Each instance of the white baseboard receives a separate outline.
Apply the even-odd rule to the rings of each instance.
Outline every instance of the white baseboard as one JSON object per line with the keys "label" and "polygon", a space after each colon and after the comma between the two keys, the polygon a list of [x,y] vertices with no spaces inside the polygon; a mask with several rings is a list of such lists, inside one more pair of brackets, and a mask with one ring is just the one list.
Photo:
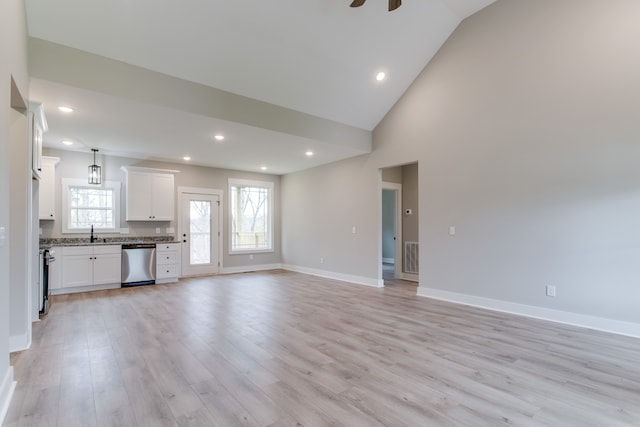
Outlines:
{"label": "white baseboard", "polygon": [[16,335],[11,335],[9,338],[9,351],[13,352],[26,350],[30,348],[32,340],[32,329],[30,323],[28,329],[24,334]]}
{"label": "white baseboard", "polygon": [[419,282],[419,275],[410,273],[407,273],[403,272],[402,275],[402,280],[405,280],[415,282]]}
{"label": "white baseboard", "polygon": [[384,281],[361,276],[349,275],[330,271],[297,266],[289,265],[282,265],[282,268],[291,271],[312,275],[325,278],[347,282],[362,285],[379,288],[384,286]]}
{"label": "white baseboard", "polygon": [[575,326],[628,336],[640,338],[640,324],[586,315],[505,301],[429,288],[419,287],[417,292],[418,296],[426,297],[455,303],[462,304],[518,315]]}
{"label": "white baseboard", "polygon": [[13,396],[16,385],[16,383],[13,379],[13,367],[9,366],[0,385],[0,425],[2,425],[7,414],[10,404],[11,400]]}
{"label": "white baseboard", "polygon": [[221,274],[226,274],[245,273],[249,272],[260,271],[273,270],[282,268],[282,264],[263,264],[261,265],[249,265],[233,267],[226,267],[221,270]]}

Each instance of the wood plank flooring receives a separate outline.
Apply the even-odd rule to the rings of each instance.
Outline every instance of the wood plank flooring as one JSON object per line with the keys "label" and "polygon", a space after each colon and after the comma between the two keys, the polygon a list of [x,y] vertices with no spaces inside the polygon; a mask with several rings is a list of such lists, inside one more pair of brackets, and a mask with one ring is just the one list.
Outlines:
{"label": "wood plank flooring", "polygon": [[275,271],[188,279],[172,284],[56,296],[48,316],[34,325],[32,349],[11,355],[18,385],[4,426],[356,426],[640,426],[640,340],[416,297],[414,285],[393,282],[385,289],[370,288],[284,271]]}

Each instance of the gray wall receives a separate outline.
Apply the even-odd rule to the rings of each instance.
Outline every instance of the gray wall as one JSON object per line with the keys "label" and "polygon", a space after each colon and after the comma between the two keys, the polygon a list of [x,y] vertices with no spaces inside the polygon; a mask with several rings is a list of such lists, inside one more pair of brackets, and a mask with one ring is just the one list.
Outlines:
{"label": "gray wall", "polygon": [[[315,267],[320,251],[337,251],[333,271],[377,278],[376,258],[380,232],[379,199],[378,168],[419,161],[420,286],[429,288],[623,321],[640,323],[637,283],[640,276],[640,188],[640,119],[640,56],[638,52],[640,3],[634,0],[573,0],[499,1],[464,21],[374,132],[374,152],[370,155],[282,177],[284,258],[287,263]],[[344,230],[364,211],[370,217],[360,220],[362,232],[355,238]],[[544,285],[557,285],[557,298],[545,297]],[[449,226],[457,226],[457,236],[448,236]]]}
{"label": "gray wall", "polygon": [[[11,126],[10,121],[13,116],[10,112],[11,98],[10,82],[12,75],[16,83],[17,87],[24,98],[28,98],[28,88],[26,36],[26,20],[23,0],[8,0],[3,2],[0,18],[0,71],[0,219],[0,226],[9,232],[10,181],[9,177],[10,165],[13,160],[10,156],[10,141]],[[0,249],[0,408],[8,397],[8,387],[12,378],[11,370],[9,364],[9,335],[10,268],[9,255],[11,250],[12,240],[10,234]],[[25,304],[24,309],[26,314],[27,308]],[[28,190],[24,188],[25,195]]]}
{"label": "gray wall", "polygon": [[[120,169],[123,164],[162,169],[179,170],[175,177],[176,192],[178,187],[197,187],[223,190],[223,210],[222,214],[223,240],[223,268],[254,265],[277,264],[281,263],[281,249],[279,211],[280,201],[280,177],[275,175],[242,172],[229,170],[194,166],[183,164],[148,161],[113,156],[99,155],[96,160],[103,168],[103,180],[122,181],[121,194],[121,228],[129,227],[129,236],[156,236],[155,227],[161,227],[161,235],[171,235],[175,237],[178,229],[177,221],[165,222],[153,222],[125,221],[125,203],[126,191],[124,172]],[[248,254],[228,255],[229,203],[227,198],[229,178],[250,179],[273,182],[275,195],[274,206],[275,210],[274,239],[275,251],[271,253],[255,253],[251,261]],[[43,232],[42,237],[82,237],[76,234],[61,234],[61,178],[87,179],[87,167],[92,161],[91,154],[64,150],[44,149],[45,155],[61,158],[56,170],[56,221],[39,221]],[[119,234],[101,234],[102,237],[126,237]],[[176,233],[166,234],[166,227],[173,227]],[[178,199],[176,195],[176,219]]]}
{"label": "gray wall", "polygon": [[[378,169],[370,161],[370,156],[366,155],[293,174],[283,176],[281,184],[282,194],[282,226],[283,260],[285,264],[306,269],[316,269],[339,273],[343,275],[377,280],[379,254],[378,250],[381,239],[381,192],[379,187],[380,175]],[[356,233],[351,233],[355,225]]]}

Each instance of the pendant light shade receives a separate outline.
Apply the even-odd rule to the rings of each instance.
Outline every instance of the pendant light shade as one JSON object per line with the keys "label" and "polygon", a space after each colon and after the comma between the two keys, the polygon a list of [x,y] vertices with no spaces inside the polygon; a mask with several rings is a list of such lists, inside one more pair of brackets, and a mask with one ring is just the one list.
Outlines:
{"label": "pendant light shade", "polygon": [[93,152],[93,164],[88,167],[88,184],[101,184],[101,167],[96,164],[96,158],[95,160],[96,153],[100,150],[96,149],[91,149]]}

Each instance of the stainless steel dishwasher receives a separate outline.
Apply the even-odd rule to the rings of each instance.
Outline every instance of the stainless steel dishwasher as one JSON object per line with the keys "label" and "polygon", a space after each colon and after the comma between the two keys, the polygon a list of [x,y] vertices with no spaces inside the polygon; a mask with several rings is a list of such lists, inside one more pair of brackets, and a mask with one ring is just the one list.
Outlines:
{"label": "stainless steel dishwasher", "polygon": [[126,244],[122,246],[122,287],[135,286],[151,284],[155,284],[156,272],[156,258],[155,254],[156,248],[156,244]]}

